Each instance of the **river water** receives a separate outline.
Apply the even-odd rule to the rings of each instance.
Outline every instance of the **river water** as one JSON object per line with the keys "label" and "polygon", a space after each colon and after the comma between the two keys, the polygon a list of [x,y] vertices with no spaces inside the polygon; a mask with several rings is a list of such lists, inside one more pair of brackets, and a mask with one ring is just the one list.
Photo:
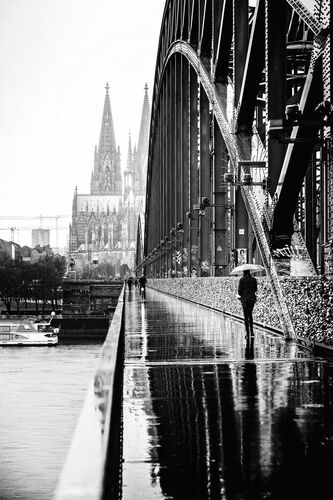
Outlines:
{"label": "river water", "polygon": [[0,500],[20,499],[25,500],[49,500],[53,497],[75,428],[79,418],[90,382],[95,370],[102,345],[101,341],[97,343],[67,345],[26,347],[0,347]]}

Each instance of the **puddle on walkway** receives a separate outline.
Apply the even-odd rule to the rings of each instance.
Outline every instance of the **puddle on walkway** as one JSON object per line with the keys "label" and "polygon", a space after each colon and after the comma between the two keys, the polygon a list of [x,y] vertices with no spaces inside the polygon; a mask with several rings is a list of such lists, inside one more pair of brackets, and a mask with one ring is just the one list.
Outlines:
{"label": "puddle on walkway", "polygon": [[165,498],[174,499],[292,499],[325,498],[323,493],[328,484],[333,464],[333,400],[332,387],[333,367],[327,362],[310,356],[308,351],[271,334],[256,331],[253,341],[245,339],[243,325],[214,312],[150,291],[144,304],[133,300],[126,303],[126,353],[124,383],[123,500]]}

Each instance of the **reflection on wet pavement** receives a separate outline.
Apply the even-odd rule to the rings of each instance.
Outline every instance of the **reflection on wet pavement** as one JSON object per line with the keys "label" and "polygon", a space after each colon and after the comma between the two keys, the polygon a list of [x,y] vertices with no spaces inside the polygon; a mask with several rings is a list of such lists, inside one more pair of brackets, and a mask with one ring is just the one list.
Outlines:
{"label": "reflection on wet pavement", "polygon": [[326,487],[330,487],[330,471],[333,465],[333,432],[332,363],[313,357],[309,351],[270,333],[257,329],[254,338],[246,338],[243,324],[213,311],[148,290],[146,302],[142,302],[134,290],[126,299],[125,322],[126,338],[125,355],[123,425],[123,499],[167,498],[172,499],[282,499],[327,498],[324,493]]}

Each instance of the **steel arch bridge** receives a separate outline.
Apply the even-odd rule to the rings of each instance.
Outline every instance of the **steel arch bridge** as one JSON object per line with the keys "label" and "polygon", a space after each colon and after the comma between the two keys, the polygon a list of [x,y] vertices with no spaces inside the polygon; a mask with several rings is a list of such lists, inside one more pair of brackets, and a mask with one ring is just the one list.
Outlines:
{"label": "steel arch bridge", "polygon": [[162,21],[154,81],[148,164],[146,210],[144,229],[143,255],[138,267],[145,269],[148,276],[226,276],[236,264],[255,261],[264,264],[287,334],[293,336],[293,331],[279,283],[279,274],[314,276],[318,273],[331,273],[331,252],[333,237],[331,149],[332,98],[331,88],[332,49],[330,44],[332,0],[174,0],[167,0]]}

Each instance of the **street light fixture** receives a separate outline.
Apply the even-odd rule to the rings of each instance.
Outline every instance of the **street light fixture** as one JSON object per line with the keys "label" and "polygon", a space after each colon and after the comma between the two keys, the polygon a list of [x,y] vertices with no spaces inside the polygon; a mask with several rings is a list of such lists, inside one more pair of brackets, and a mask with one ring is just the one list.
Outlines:
{"label": "street light fixture", "polygon": [[326,126],[331,126],[333,123],[333,107],[329,100],[324,100],[317,105],[314,110],[318,117],[317,119],[312,117],[308,118],[304,117],[302,112],[299,108],[299,104],[287,105],[285,109],[285,116],[281,119],[272,119],[268,121],[268,137],[281,143],[317,143],[321,141],[318,137],[314,138],[308,137],[303,138],[297,137],[286,137],[286,134],[291,132],[291,129],[296,126],[309,127],[317,127],[319,130]]}
{"label": "street light fixture", "polygon": [[268,177],[263,178],[263,180],[259,182],[253,182],[252,174],[248,173],[244,173],[246,174],[243,174],[243,180],[238,182],[236,181],[234,176],[231,174],[224,174],[224,179],[225,183],[230,184],[236,186],[260,186],[265,190],[267,190],[269,186],[270,180],[270,178]]}

